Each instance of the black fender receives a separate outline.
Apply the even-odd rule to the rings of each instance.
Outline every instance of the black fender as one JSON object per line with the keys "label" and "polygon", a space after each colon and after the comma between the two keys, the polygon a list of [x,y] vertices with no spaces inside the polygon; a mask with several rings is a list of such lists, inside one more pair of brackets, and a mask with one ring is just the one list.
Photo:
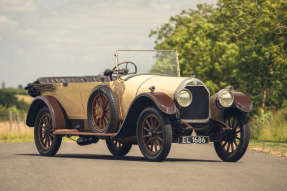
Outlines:
{"label": "black fender", "polygon": [[217,100],[217,94],[212,95],[210,99],[211,118],[214,120],[221,121],[221,122],[224,121],[224,113],[226,112],[235,111],[239,112],[248,113],[252,111],[253,107],[253,105],[251,99],[245,94],[241,92],[232,92],[233,98],[234,96],[234,101],[231,107],[227,108],[223,108],[218,105]]}
{"label": "black fender", "polygon": [[137,119],[141,111],[145,108],[149,106],[153,106],[157,108],[160,111],[167,115],[171,116],[176,114],[176,106],[172,98],[171,98],[166,94],[162,92],[146,92],[148,93],[143,93],[138,95],[134,100],[130,106],[124,121],[116,137],[136,136],[136,131]]}
{"label": "black fender", "polygon": [[64,111],[58,101],[54,97],[50,96],[37,96],[33,101],[30,106],[27,116],[26,121],[27,126],[32,127],[34,127],[35,120],[38,113],[41,108],[47,106],[51,114],[52,120],[52,125],[54,129],[65,129],[66,127],[66,116]]}

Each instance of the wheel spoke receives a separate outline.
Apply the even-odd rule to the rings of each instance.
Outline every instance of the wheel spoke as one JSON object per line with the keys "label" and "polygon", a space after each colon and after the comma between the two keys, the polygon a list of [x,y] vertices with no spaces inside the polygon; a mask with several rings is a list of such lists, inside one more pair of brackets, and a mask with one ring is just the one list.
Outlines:
{"label": "wheel spoke", "polygon": [[149,138],[146,143],[147,145],[151,145],[148,143],[151,143],[151,139]]}
{"label": "wheel spoke", "polygon": [[143,128],[144,130],[148,132],[150,131],[148,128],[144,127]]}
{"label": "wheel spoke", "polygon": [[227,152],[229,152],[230,147],[230,143],[228,143],[227,148]]}
{"label": "wheel spoke", "polygon": [[234,142],[234,143],[237,149],[238,144],[237,143],[235,139]]}
{"label": "wheel spoke", "polygon": [[157,140],[160,140],[158,141],[163,142],[163,140],[160,136],[156,136]]}
{"label": "wheel spoke", "polygon": [[151,151],[153,151],[153,148],[154,146],[152,142],[151,147]]}
{"label": "wheel spoke", "polygon": [[150,154],[155,154],[161,151],[161,145],[163,142],[164,141],[162,137],[163,132],[161,129],[160,125],[159,120],[156,115],[152,114],[151,114],[147,116],[146,116],[143,121],[142,124],[142,138],[144,146]]}
{"label": "wheel spoke", "polygon": [[146,123],[149,129],[152,129],[150,122],[147,120],[146,119]]}
{"label": "wheel spoke", "polygon": [[158,146],[156,142],[155,143],[155,152],[157,152],[158,151],[157,146]]}
{"label": "wheel spoke", "polygon": [[149,138],[151,136],[149,135],[144,135],[144,138]]}
{"label": "wheel spoke", "polygon": [[158,131],[154,133],[157,135],[161,135],[162,133],[162,131]]}
{"label": "wheel spoke", "polygon": [[227,142],[228,141],[224,141],[224,144],[221,146],[224,148],[226,146]]}

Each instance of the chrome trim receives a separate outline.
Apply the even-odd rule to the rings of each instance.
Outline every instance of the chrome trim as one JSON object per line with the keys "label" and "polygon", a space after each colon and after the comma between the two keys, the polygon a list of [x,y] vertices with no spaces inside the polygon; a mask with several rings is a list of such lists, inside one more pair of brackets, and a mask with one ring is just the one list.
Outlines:
{"label": "chrome trim", "polygon": [[[174,95],[174,99],[180,107],[185,108],[191,105],[191,104],[193,100],[193,96],[190,90],[186,88],[184,88],[178,92]],[[190,102],[187,106],[183,106],[178,103],[177,95],[182,91],[183,91],[183,90],[188,92],[191,98]]]}
{"label": "chrome trim", "polygon": [[[184,80],[179,86],[176,90],[174,95],[175,95],[180,91],[183,89],[184,89],[188,86],[202,86],[207,90],[209,99],[208,98],[209,104],[209,114],[207,118],[205,119],[180,119],[181,121],[189,123],[207,123],[211,117],[210,100],[210,92],[209,90],[202,81],[196,78],[191,78]],[[189,85],[187,84],[192,84],[192,83],[197,84],[201,84],[199,85]],[[174,99],[175,101],[175,96]]]}
{"label": "chrome trim", "polygon": [[[221,109],[224,108],[230,108],[234,103],[234,97],[232,93],[233,92],[229,90],[224,88],[225,89],[222,89],[215,94],[217,95],[216,100],[217,104],[220,104],[216,106],[220,107]],[[232,104],[231,102],[230,106],[224,107],[226,106],[221,105],[220,100],[219,102],[220,97],[219,99],[220,95],[221,91],[222,92],[225,91],[229,92],[232,98]]]}

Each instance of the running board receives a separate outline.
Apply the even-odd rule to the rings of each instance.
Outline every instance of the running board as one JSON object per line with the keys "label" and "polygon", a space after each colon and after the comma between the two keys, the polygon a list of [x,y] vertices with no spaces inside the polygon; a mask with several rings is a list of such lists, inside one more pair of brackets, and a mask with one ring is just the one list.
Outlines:
{"label": "running board", "polygon": [[58,129],[53,132],[54,135],[84,135],[89,136],[106,137],[112,137],[116,135],[116,133],[99,133],[83,131],[79,131],[76,129]]}

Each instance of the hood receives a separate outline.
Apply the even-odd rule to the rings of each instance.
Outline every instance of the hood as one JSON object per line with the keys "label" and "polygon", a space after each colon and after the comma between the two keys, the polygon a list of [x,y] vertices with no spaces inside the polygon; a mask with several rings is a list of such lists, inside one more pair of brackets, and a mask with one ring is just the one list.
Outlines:
{"label": "hood", "polygon": [[136,96],[142,93],[149,92],[150,92],[150,87],[154,86],[155,88],[155,92],[163,92],[170,96],[172,99],[174,95],[174,94],[178,88],[180,88],[182,84],[186,81],[187,81],[192,78],[184,77],[174,77],[170,76],[158,75],[142,74],[144,75],[138,75],[126,78],[125,83],[126,87],[132,87],[134,88],[129,88],[129,93],[130,93],[135,96]]}
{"label": "hood", "polygon": [[140,86],[137,91],[137,95],[146,92],[151,92],[150,87],[154,86],[155,88],[155,92],[163,92],[165,93],[172,98],[173,98],[175,93],[181,86],[184,82],[185,81],[189,79],[190,78],[184,77],[180,77],[162,76],[152,76],[145,80]]}

